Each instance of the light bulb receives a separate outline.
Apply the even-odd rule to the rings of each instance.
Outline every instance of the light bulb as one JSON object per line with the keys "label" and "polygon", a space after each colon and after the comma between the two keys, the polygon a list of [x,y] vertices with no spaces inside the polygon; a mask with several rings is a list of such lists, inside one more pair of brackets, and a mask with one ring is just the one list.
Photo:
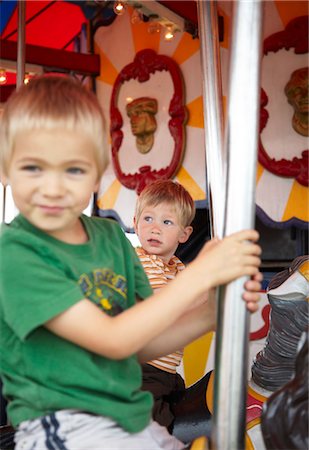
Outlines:
{"label": "light bulb", "polygon": [[0,84],[5,84],[7,80],[6,71],[4,69],[0,69]]}
{"label": "light bulb", "polygon": [[118,15],[122,15],[125,11],[125,6],[124,2],[120,1],[116,1],[114,2],[113,11]]}
{"label": "light bulb", "polygon": [[24,78],[24,84],[28,84],[29,83],[31,79],[31,75],[30,74],[26,72]]}
{"label": "light bulb", "polygon": [[172,40],[174,38],[174,34],[172,26],[167,26],[166,29],[164,37],[165,40],[168,41]]}

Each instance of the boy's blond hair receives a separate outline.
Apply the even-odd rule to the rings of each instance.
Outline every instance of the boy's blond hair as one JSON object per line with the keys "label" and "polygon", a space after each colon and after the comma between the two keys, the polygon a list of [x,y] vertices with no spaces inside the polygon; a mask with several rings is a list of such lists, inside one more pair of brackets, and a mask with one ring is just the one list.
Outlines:
{"label": "boy's blond hair", "polygon": [[195,216],[195,204],[189,192],[180,184],[171,180],[157,180],[144,188],[139,197],[136,204],[135,217],[136,224],[137,224],[143,210],[149,206],[156,206],[162,203],[167,203],[174,207],[176,213],[179,221],[179,224],[184,227],[190,226]]}
{"label": "boy's blond hair", "polygon": [[46,75],[32,79],[29,84],[21,86],[10,98],[5,106],[0,122],[0,172],[6,175],[14,147],[16,136],[21,132],[39,130],[37,129],[51,130],[64,129],[74,132],[82,132],[93,141],[96,154],[99,176],[102,174],[108,163],[108,154],[106,146],[103,114],[94,93],[87,89],[77,80],[67,76]]}

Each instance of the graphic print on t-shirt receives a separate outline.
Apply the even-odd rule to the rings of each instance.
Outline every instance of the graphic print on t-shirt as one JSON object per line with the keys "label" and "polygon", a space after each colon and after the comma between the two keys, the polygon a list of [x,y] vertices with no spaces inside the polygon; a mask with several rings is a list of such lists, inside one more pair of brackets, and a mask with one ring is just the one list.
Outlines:
{"label": "graphic print on t-shirt", "polygon": [[115,316],[121,312],[126,308],[127,296],[127,284],[126,280],[123,276],[115,274],[111,269],[103,268],[104,269],[98,268],[87,274],[82,274],[79,279],[78,283],[85,297],[89,299],[102,308],[105,312],[111,316]]}

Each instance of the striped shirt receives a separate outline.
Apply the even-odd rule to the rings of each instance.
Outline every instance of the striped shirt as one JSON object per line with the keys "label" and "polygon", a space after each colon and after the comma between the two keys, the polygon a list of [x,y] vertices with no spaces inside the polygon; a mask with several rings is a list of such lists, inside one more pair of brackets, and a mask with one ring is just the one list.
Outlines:
{"label": "striped shirt", "polygon": [[[175,256],[172,257],[168,264],[163,261],[159,256],[146,253],[142,247],[137,247],[135,250],[148,277],[150,284],[154,291],[162,288],[170,281],[174,279],[179,272],[185,269],[185,265]],[[148,364],[167,372],[176,374],[176,369],[181,363],[183,355],[183,349],[170,354],[148,362]]]}

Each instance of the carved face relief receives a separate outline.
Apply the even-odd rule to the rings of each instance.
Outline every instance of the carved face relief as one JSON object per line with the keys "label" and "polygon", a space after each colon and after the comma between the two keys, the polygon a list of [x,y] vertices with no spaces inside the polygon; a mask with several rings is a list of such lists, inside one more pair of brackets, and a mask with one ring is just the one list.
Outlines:
{"label": "carved face relief", "polygon": [[[123,68],[115,80],[110,101],[110,115],[111,123],[110,127],[111,139],[113,168],[116,176],[122,185],[129,189],[135,189],[138,195],[147,184],[157,179],[166,179],[173,178],[180,168],[184,156],[185,140],[185,126],[187,119],[187,111],[185,106],[184,89],[184,84],[181,72],[176,62],[171,58],[165,55],[158,55],[153,49],[143,49],[136,54],[134,60]],[[172,83],[171,98],[167,108],[169,116],[167,126],[174,143],[170,160],[159,169],[155,169],[148,163],[136,168],[135,173],[125,173],[121,166],[119,156],[123,149],[122,143],[124,134],[122,129],[123,119],[119,107],[119,93],[124,84],[132,80],[142,83],[148,82],[156,72],[167,72]],[[137,148],[142,154],[150,151],[154,142],[154,133],[157,128],[155,116],[158,107],[156,99],[147,97],[139,97],[126,105],[126,112],[130,119],[131,130],[136,139]]]}
{"label": "carved face relief", "polygon": [[[290,51],[297,55],[308,55],[308,16],[301,16],[293,19],[287,24],[284,30],[275,33],[264,40],[264,56],[267,56],[269,52],[277,52],[283,50]],[[295,131],[302,136],[308,136],[308,67],[303,67],[294,71],[285,87],[284,91],[289,101],[294,109],[294,116],[292,120],[292,125]],[[294,178],[297,182],[303,186],[309,186],[308,160],[309,156],[309,149],[302,150],[300,157],[293,156],[291,159],[275,159],[270,156],[263,144],[260,135],[259,144],[259,152],[258,157],[260,164],[273,174],[282,177]],[[260,134],[267,125],[269,117],[269,112],[267,111],[268,97],[266,93],[262,87],[261,93],[260,128]]]}
{"label": "carved face relief", "polygon": [[155,115],[158,109],[157,100],[147,97],[142,97],[136,99],[129,103],[126,107],[127,114],[130,119],[131,129],[134,136],[136,136],[136,141],[137,149],[143,154],[148,153],[151,149],[153,145],[154,141],[154,133],[157,128],[157,124],[156,122]]}
{"label": "carved face relief", "polygon": [[294,71],[291,75],[290,79],[285,87],[285,93],[287,97],[288,101],[294,109],[294,113],[292,121],[292,125],[294,130],[298,133],[303,136],[309,136],[308,119],[309,110],[308,97],[309,90],[308,89],[308,68],[305,67]]}

